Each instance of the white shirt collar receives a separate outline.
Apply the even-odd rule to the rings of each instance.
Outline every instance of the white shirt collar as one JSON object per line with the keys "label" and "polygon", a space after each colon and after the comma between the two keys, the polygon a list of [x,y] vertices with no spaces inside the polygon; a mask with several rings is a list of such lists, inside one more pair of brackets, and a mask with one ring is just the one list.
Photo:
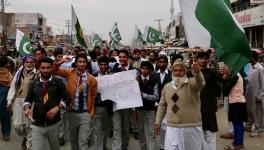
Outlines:
{"label": "white shirt collar", "polygon": [[[42,78],[41,76],[40,78],[40,82],[45,82]],[[52,80],[52,76],[47,80],[50,81]]]}
{"label": "white shirt collar", "polygon": [[256,64],[252,66],[252,68],[256,68],[256,70],[259,66],[260,65],[258,61]]}
{"label": "white shirt collar", "polygon": [[[164,72],[167,74],[168,74],[168,70],[167,68]],[[157,72],[157,73],[161,73],[160,68]]]}
{"label": "white shirt collar", "polygon": [[87,77],[87,72],[85,71],[82,75],[82,77]]}
{"label": "white shirt collar", "polygon": [[[80,75],[85,78],[87,77],[87,71],[85,70],[86,71],[82,74]],[[77,73],[77,76],[79,76],[79,73],[76,69]]]}
{"label": "white shirt collar", "polygon": [[[124,68],[127,70],[129,70],[129,64]],[[119,64],[118,68],[121,68],[121,64]]]}
{"label": "white shirt collar", "polygon": [[101,76],[109,74],[107,72],[104,74],[100,74],[102,73],[98,72],[98,76]]}
{"label": "white shirt collar", "polygon": [[145,79],[149,80],[149,75],[146,77],[145,78],[142,74],[141,77],[141,79],[144,80]]}

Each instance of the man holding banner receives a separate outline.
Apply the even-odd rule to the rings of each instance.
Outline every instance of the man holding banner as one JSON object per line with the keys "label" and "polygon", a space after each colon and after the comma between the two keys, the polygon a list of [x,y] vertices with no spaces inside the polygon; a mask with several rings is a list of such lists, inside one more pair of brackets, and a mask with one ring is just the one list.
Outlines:
{"label": "man holding banner", "polygon": [[[112,122],[113,120],[113,134],[112,149],[115,150],[128,149],[129,137],[129,119],[130,109],[121,109],[123,110],[118,110],[113,113]],[[133,70],[134,68],[128,64],[129,53],[125,50],[120,50],[119,55],[119,62],[121,63],[116,63],[113,69],[113,73],[114,71],[115,73],[124,71]]]}

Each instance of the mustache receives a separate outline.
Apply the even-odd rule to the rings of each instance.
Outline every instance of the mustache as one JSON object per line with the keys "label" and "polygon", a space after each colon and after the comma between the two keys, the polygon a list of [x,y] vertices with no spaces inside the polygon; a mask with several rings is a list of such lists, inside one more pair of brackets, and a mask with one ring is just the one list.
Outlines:
{"label": "mustache", "polygon": [[30,71],[34,69],[34,67],[25,67],[25,70]]}

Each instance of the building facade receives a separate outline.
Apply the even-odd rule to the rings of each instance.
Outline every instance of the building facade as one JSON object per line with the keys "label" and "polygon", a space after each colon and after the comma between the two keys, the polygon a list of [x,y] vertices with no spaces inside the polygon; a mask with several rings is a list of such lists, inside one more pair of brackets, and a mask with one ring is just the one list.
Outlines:
{"label": "building facade", "polygon": [[[18,29],[22,31],[25,35],[27,37],[33,42],[36,42],[43,41],[44,44],[47,45],[53,41],[53,36],[52,27],[46,25],[46,19],[42,14],[38,13],[0,13],[0,29],[1,37],[2,37],[6,36],[7,40],[9,43],[15,40],[16,34],[16,30]],[[3,41],[3,38],[1,38],[1,41]]]}
{"label": "building facade", "polygon": [[231,0],[232,4],[231,3],[233,13],[238,22],[241,24],[244,29],[249,42],[251,48],[263,49],[264,45],[264,0]]}

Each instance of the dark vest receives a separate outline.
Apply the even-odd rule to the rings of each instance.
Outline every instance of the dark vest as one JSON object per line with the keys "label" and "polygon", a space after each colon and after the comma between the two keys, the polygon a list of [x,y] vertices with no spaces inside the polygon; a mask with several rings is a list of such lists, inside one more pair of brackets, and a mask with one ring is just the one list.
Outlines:
{"label": "dark vest", "polygon": [[[155,75],[151,74],[149,77],[148,83],[144,84],[141,77],[139,77],[139,83],[140,91],[144,93],[149,95],[153,95],[154,93],[154,87],[158,82],[158,81]],[[143,107],[138,107],[137,110],[156,110],[155,103],[154,101],[151,101],[144,98],[142,98],[143,102]]]}
{"label": "dark vest", "polygon": [[[115,73],[120,72],[122,71],[120,67],[119,69],[119,63],[116,63],[113,68],[113,72]],[[132,70],[135,69],[135,68],[129,65],[129,66],[128,70]]]}

